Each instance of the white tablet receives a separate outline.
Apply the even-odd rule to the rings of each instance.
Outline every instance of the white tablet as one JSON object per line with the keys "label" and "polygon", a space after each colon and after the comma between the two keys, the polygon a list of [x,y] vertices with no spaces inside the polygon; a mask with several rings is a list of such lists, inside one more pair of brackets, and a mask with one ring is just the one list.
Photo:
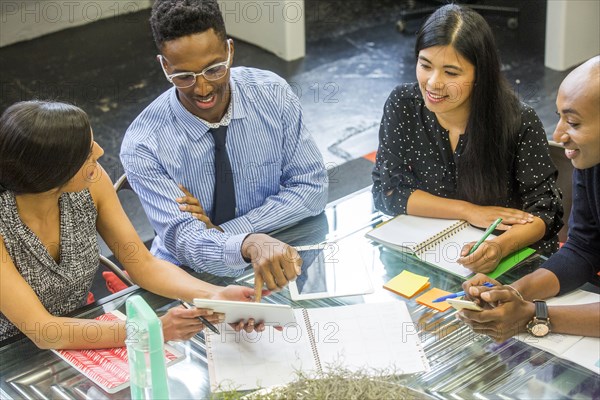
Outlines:
{"label": "white tablet", "polygon": [[374,292],[371,281],[358,244],[345,240],[337,242],[329,242],[311,246],[304,246],[298,250],[303,262],[301,275],[294,281],[289,283],[289,288],[291,299],[296,301],[365,294]]}
{"label": "white tablet", "polygon": [[284,326],[287,324],[296,322],[294,315],[293,309],[288,305],[261,303],[216,300],[196,298],[193,301],[195,307],[200,308],[211,308],[214,312],[225,313],[225,323],[235,323],[252,318],[257,322],[263,322],[267,325],[278,326]]}

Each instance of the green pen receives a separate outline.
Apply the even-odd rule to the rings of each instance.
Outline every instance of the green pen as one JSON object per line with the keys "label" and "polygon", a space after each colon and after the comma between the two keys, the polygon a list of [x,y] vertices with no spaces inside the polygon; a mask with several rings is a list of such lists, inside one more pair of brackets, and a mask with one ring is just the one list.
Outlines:
{"label": "green pen", "polygon": [[474,253],[477,249],[487,238],[496,228],[502,221],[502,218],[499,218],[493,222],[487,229],[483,235],[481,239],[479,239],[476,243],[471,249],[467,255]]}

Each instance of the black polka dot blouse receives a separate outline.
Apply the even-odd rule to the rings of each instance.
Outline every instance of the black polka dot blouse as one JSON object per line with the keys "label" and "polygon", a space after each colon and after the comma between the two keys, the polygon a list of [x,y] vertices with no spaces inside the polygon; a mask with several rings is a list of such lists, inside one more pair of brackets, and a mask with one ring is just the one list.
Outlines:
{"label": "black polka dot blouse", "polygon": [[[451,149],[449,134],[438,122],[435,114],[427,109],[417,83],[399,85],[391,93],[385,105],[380,127],[379,144],[373,175],[374,184],[372,190],[376,208],[389,215],[405,214],[409,197],[417,189],[445,198],[457,198],[457,173],[456,162],[465,147],[468,135],[461,135],[455,151]],[[497,200],[496,206],[521,209],[541,218],[546,224],[546,236],[533,247],[545,254],[553,253],[557,247],[557,234],[563,224],[562,196],[556,184],[557,170],[551,160],[546,135],[541,122],[532,108],[522,103],[517,150],[512,159],[509,186],[506,196]]]}

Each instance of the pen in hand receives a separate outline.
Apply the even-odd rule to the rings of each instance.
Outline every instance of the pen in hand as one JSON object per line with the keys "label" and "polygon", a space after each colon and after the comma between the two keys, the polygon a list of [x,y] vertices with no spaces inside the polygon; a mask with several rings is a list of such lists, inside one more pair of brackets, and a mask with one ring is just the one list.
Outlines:
{"label": "pen in hand", "polygon": [[[220,334],[219,330],[203,316],[198,316],[198,319],[208,328],[213,332],[217,334]],[[178,300],[183,307],[187,309],[192,309],[193,307],[184,301],[180,299],[178,299]]]}
{"label": "pen in hand", "polygon": [[[444,301],[448,299],[450,299],[464,296],[466,292],[462,291],[459,291],[459,292],[443,296],[438,298],[434,300],[432,300],[432,303],[436,303]],[[481,285],[490,288],[494,286],[491,282],[486,282]]]}
{"label": "pen in hand", "polygon": [[470,255],[476,251],[477,249],[488,237],[497,227],[502,221],[502,218],[498,218],[489,226],[482,236],[470,250],[467,255]]}

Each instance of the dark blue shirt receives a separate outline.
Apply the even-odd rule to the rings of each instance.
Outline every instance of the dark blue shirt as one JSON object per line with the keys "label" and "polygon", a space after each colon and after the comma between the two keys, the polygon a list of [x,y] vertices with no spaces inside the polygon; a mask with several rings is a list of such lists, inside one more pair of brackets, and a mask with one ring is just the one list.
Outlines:
{"label": "dark blue shirt", "polygon": [[570,216],[568,238],[563,247],[541,266],[551,271],[558,277],[560,284],[560,294],[568,292],[577,288],[587,282],[598,282],[600,269],[600,163],[592,168],[581,170],[575,169],[573,173],[573,191],[572,210]]}

